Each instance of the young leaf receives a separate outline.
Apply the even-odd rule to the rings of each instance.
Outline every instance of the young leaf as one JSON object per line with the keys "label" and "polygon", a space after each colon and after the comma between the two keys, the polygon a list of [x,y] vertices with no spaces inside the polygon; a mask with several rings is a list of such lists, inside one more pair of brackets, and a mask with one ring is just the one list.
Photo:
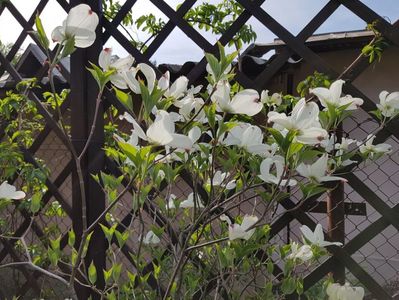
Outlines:
{"label": "young leaf", "polygon": [[30,209],[33,214],[37,213],[40,209],[40,204],[42,197],[42,196],[41,192],[34,193],[31,199],[31,202]]}
{"label": "young leaf", "polygon": [[68,230],[68,245],[73,248],[75,243],[75,239],[76,237],[75,233],[73,229],[72,228],[69,232]]}
{"label": "young leaf", "polygon": [[65,44],[63,50],[62,48],[61,58],[67,57],[68,56],[73,53],[76,49],[75,48],[75,40],[74,36],[72,36],[68,38]]}
{"label": "young leaf", "polygon": [[133,111],[133,103],[131,95],[120,90],[115,87],[114,88],[115,92],[118,99],[122,104],[124,107],[131,111]]}
{"label": "young leaf", "polygon": [[95,266],[93,262],[93,260],[89,266],[88,271],[88,278],[90,283],[94,285],[96,283],[97,279],[97,271]]}
{"label": "young leaf", "polygon": [[48,49],[49,47],[49,41],[46,34],[41,21],[39,14],[37,14],[35,20],[36,29],[37,29],[36,33],[40,43],[43,47],[43,48]]}

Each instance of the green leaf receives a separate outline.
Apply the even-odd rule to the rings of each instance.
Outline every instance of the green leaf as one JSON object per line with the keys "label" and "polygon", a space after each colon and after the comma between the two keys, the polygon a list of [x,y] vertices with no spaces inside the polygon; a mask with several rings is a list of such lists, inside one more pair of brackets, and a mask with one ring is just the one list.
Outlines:
{"label": "green leaf", "polygon": [[115,231],[115,229],[117,225],[118,224],[114,224],[112,227],[108,228],[104,225],[100,223],[100,225],[102,229],[105,236],[109,243],[111,243],[113,235]]}
{"label": "green leaf", "polygon": [[209,64],[212,71],[214,75],[215,82],[217,82],[218,81],[221,74],[221,67],[217,59],[214,55],[209,53],[205,53],[205,55],[206,59]]}
{"label": "green leaf", "polygon": [[271,128],[267,128],[267,129],[271,134],[275,140],[277,144],[281,147],[283,146],[284,138],[284,137],[277,129]]}
{"label": "green leaf", "polygon": [[101,93],[104,90],[105,86],[110,80],[110,76],[114,74],[115,70],[112,70],[114,69],[104,72],[103,72],[101,68],[90,62],[91,68],[87,68],[88,71],[90,71],[98,86]]}
{"label": "green leaf", "polygon": [[156,102],[154,102],[150,94],[148,89],[142,81],[140,81],[139,84],[140,84],[140,88],[142,99],[143,105],[144,103],[145,112],[147,117],[150,115],[153,108],[156,104]]}
{"label": "green leaf", "polygon": [[107,271],[108,270],[103,270],[103,272],[105,283],[108,283],[112,275],[113,270],[113,266]]}
{"label": "green leaf", "polygon": [[82,258],[84,258],[86,256],[89,244],[92,236],[94,232],[95,231],[90,232],[87,236],[85,241],[81,241],[84,242],[83,250],[82,254]]}
{"label": "green leaf", "polygon": [[95,266],[93,262],[93,260],[89,266],[88,271],[88,278],[90,283],[94,285],[96,283],[97,279],[97,271]]}
{"label": "green leaf", "polygon": [[69,232],[68,230],[68,245],[73,248],[75,243],[76,236],[74,231],[72,228]]}
{"label": "green leaf", "polygon": [[50,248],[48,248],[47,253],[47,255],[49,259],[52,266],[57,266],[58,260],[59,258],[57,252]]}
{"label": "green leaf", "polygon": [[158,264],[153,263],[153,270],[154,268],[153,273],[156,280],[157,278],[158,280],[159,276],[161,269],[161,265],[156,265]]}
{"label": "green leaf", "polygon": [[267,263],[267,270],[269,274],[273,274],[274,269],[274,265],[272,261],[269,260]]}
{"label": "green leaf", "polygon": [[40,209],[40,205],[42,197],[42,196],[41,192],[37,192],[32,196],[31,201],[30,209],[33,214],[37,213]]}
{"label": "green leaf", "polygon": [[130,283],[133,284],[135,283],[137,275],[132,273],[129,271],[127,271],[128,278]]}
{"label": "green leaf", "polygon": [[119,147],[126,156],[137,166],[140,164],[140,157],[136,154],[138,154],[138,150],[133,146],[131,144],[122,142],[118,142],[118,145]]}
{"label": "green leaf", "polygon": [[119,280],[122,268],[122,264],[114,264],[113,269],[112,275],[114,282],[117,282]]}
{"label": "green leaf", "polygon": [[296,290],[297,294],[301,295],[301,293],[302,295],[304,291],[303,280],[302,278],[298,278],[296,282]]}
{"label": "green leaf", "polygon": [[106,299],[109,300],[116,300],[117,298],[114,291],[112,290],[111,292],[106,295]]}
{"label": "green leaf", "polygon": [[73,53],[76,49],[75,48],[75,40],[74,36],[72,36],[68,38],[65,44],[63,50],[62,48],[61,58],[67,57],[68,56]]}
{"label": "green leaf", "polygon": [[132,96],[129,94],[131,93],[126,93],[120,90],[115,87],[114,88],[115,92],[118,99],[122,104],[124,107],[131,111],[133,111],[133,105]]}
{"label": "green leaf", "polygon": [[288,149],[287,156],[289,158],[290,158],[296,154],[302,149],[304,145],[300,143],[291,143]]}
{"label": "green leaf", "polygon": [[281,289],[284,294],[288,295],[293,293],[296,289],[296,282],[294,278],[290,277],[286,278],[284,278],[281,285]]}
{"label": "green leaf", "polygon": [[72,250],[71,257],[71,261],[72,265],[75,265],[77,260],[78,253],[76,249],[74,247]]}
{"label": "green leaf", "polygon": [[322,152],[318,150],[308,149],[302,152],[301,153],[300,162],[309,161],[314,159],[318,157]]}
{"label": "green leaf", "polygon": [[49,39],[48,39],[42,24],[39,14],[37,14],[35,20],[36,30],[37,36],[41,45],[44,47],[42,48],[48,49],[49,47]]}
{"label": "green leaf", "polygon": [[115,230],[115,235],[117,239],[119,247],[122,248],[125,244],[129,237],[129,233],[130,232],[126,231],[122,233],[121,233],[117,230]]}

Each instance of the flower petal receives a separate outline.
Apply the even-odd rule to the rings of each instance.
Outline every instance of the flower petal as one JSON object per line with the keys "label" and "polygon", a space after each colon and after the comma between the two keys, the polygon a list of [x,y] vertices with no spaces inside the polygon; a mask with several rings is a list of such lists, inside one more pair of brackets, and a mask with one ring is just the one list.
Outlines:
{"label": "flower petal", "polygon": [[98,62],[99,62],[99,66],[104,70],[108,70],[109,66],[111,65],[112,49],[113,48],[105,48],[100,52]]}
{"label": "flower petal", "polygon": [[259,100],[259,95],[257,91],[252,89],[248,89],[241,91],[234,96],[230,104],[232,108],[232,112],[238,114],[245,114],[249,116],[253,116],[257,114],[262,110],[263,106],[263,105]]}
{"label": "flower petal", "polygon": [[94,32],[99,22],[99,19],[97,14],[93,12],[90,6],[86,4],[79,4],[71,9],[68,14],[66,21],[66,25],[69,34],[75,34],[69,31],[69,27],[78,28],[82,28]]}

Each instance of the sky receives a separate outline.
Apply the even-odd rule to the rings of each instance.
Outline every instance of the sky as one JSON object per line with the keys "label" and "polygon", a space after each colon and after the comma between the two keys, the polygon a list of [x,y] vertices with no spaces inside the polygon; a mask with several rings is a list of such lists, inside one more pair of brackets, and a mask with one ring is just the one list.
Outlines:
{"label": "sky", "polygon": [[[298,34],[303,27],[312,19],[329,0],[266,0],[262,8],[290,31],[294,35]],[[179,29],[175,28],[164,43],[150,59],[159,63],[168,63],[181,64],[187,61],[199,61],[203,56],[203,51]],[[321,33],[356,30],[364,29],[367,24],[350,11],[342,5],[315,33]],[[399,19],[399,0],[361,0],[367,5],[388,21],[392,23]],[[0,40],[4,43],[10,43],[16,40],[22,28],[6,8],[0,16]],[[61,24],[66,15],[62,8],[54,0],[50,0],[42,13],[42,22],[49,36],[53,28]],[[168,22],[168,18],[153,5],[150,0],[138,0],[133,8],[133,17],[137,18],[142,15],[152,13]],[[252,16],[247,24],[251,24],[258,37],[256,43],[270,43],[277,37]],[[10,0],[27,20],[33,12],[39,0]],[[122,56],[127,55],[126,51],[112,38],[106,43],[106,47],[112,47],[117,55]],[[133,28],[127,28],[131,34],[141,40],[145,40],[147,36]],[[214,44],[219,36],[199,31],[210,43]],[[169,5],[174,9],[183,0],[164,0]],[[29,38],[24,44],[23,48],[33,41]],[[221,0],[208,0],[208,2],[215,3]],[[207,0],[197,0],[198,4]],[[122,4],[124,0],[119,0]]]}

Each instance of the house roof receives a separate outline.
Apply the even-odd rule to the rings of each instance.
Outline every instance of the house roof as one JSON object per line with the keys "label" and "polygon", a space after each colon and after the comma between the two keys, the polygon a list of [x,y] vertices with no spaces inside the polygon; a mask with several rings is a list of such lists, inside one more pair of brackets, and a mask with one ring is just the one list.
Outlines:
{"label": "house roof", "polygon": [[[321,52],[334,51],[348,49],[360,49],[372,39],[374,35],[372,31],[364,30],[355,30],[357,31],[336,32],[320,34],[316,34],[308,38],[305,43],[313,52]],[[242,71],[250,78],[254,78],[266,68],[286,44],[280,39],[276,39],[271,43],[255,43],[250,45],[242,54]],[[28,78],[35,77],[47,58],[38,46],[34,44],[30,44],[21,56],[16,66],[16,68],[24,78]],[[171,64],[161,64],[158,66],[161,72],[170,71],[172,81],[182,75],[187,75],[198,63],[189,61],[181,65]],[[0,88],[11,87],[15,84],[10,76],[2,76],[0,79]],[[59,84],[68,84],[58,70],[54,70],[55,81]],[[69,58],[65,58],[62,62],[65,69],[69,72],[70,68],[70,63]],[[287,61],[287,66],[293,63],[298,63],[301,59],[294,56]],[[267,59],[262,57],[273,51],[274,54]],[[41,82],[46,85],[49,79],[45,76]],[[399,26],[399,20],[394,23],[395,26]]]}
{"label": "house roof", "polygon": [[[28,46],[22,54],[14,68],[18,71],[18,73],[24,78],[30,78],[37,77],[39,71],[47,60],[46,56],[40,48],[35,44],[29,44]],[[15,86],[15,82],[11,75],[7,73],[0,77],[0,88],[11,88]],[[57,69],[53,69],[53,73],[56,84],[67,84],[66,80]],[[60,64],[61,63],[68,73],[70,69],[70,64],[69,57],[68,57],[61,60]],[[48,84],[49,80],[47,76],[44,76],[40,82],[44,85]]]}
{"label": "house roof", "polygon": [[[337,32],[320,34],[316,34],[308,38],[305,43],[309,48],[315,52],[320,52],[333,51],[347,49],[359,49],[367,43],[371,41],[374,36],[373,31],[363,30],[359,30],[357,31]],[[279,51],[287,45],[280,39],[276,39],[271,43],[254,43],[248,47],[244,54],[253,56],[260,57],[272,50]]]}

